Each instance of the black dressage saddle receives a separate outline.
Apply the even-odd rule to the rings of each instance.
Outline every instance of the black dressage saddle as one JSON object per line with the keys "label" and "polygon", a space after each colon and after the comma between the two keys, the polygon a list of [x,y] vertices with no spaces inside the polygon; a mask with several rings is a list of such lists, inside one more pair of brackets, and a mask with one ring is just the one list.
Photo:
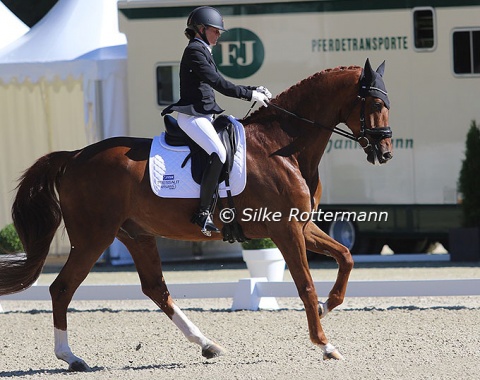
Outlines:
{"label": "black dressage saddle", "polygon": [[[170,115],[164,115],[165,133],[165,142],[171,146],[189,146],[190,152],[186,157],[182,164],[182,168],[185,166],[189,159],[191,159],[191,171],[192,177],[196,183],[200,184],[204,170],[207,165],[209,155],[197,144],[180,128],[176,119]],[[227,175],[230,173],[233,166],[234,157],[238,144],[238,138],[235,131],[235,128],[227,116],[221,115],[214,120],[213,125],[215,129],[226,149],[227,155],[226,161],[219,179],[219,183],[224,181]]]}

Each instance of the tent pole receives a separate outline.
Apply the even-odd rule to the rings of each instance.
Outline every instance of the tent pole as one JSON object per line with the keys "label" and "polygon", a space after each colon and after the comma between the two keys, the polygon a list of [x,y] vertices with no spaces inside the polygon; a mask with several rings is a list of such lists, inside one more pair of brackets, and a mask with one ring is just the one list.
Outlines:
{"label": "tent pole", "polygon": [[104,123],[103,100],[103,95],[102,80],[95,80],[95,112],[96,118],[95,122],[96,126],[96,133],[99,141],[104,139]]}

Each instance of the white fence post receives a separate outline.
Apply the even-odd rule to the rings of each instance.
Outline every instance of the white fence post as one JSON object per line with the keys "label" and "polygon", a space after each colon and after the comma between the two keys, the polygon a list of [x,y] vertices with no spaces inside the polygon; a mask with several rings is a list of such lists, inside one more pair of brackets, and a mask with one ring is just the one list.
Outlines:
{"label": "white fence post", "polygon": [[259,290],[257,283],[269,281],[266,277],[259,278],[248,278],[240,279],[236,287],[231,310],[251,310],[255,311],[261,309],[277,310],[279,307],[275,297],[262,297],[258,294]]}

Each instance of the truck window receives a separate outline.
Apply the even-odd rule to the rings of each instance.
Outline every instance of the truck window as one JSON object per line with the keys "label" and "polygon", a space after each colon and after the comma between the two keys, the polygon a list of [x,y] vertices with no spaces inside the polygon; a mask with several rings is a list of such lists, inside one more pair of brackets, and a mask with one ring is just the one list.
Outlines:
{"label": "truck window", "polygon": [[157,103],[159,106],[163,106],[168,105],[175,102],[179,100],[179,64],[167,64],[169,65],[161,64],[156,65],[156,83]]}
{"label": "truck window", "polygon": [[469,30],[464,29],[460,30],[454,30],[452,39],[453,55],[453,65],[454,73],[460,75],[480,74],[480,29],[471,29]]}
{"label": "truck window", "polygon": [[424,51],[427,50],[433,50],[436,46],[435,23],[435,16],[433,8],[425,8],[414,8],[413,11],[414,40],[414,45],[416,50]]}

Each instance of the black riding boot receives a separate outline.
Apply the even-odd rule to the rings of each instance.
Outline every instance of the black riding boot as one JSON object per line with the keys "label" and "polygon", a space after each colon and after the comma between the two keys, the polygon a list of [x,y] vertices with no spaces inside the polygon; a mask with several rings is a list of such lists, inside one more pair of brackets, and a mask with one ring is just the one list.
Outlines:
{"label": "black riding boot", "polygon": [[193,216],[191,220],[194,223],[200,226],[203,234],[210,237],[212,232],[219,233],[220,231],[213,222],[211,215],[211,208],[214,194],[216,190],[223,165],[216,153],[213,153],[209,158],[209,163],[204,172],[201,183],[200,196],[200,206],[198,211]]}

